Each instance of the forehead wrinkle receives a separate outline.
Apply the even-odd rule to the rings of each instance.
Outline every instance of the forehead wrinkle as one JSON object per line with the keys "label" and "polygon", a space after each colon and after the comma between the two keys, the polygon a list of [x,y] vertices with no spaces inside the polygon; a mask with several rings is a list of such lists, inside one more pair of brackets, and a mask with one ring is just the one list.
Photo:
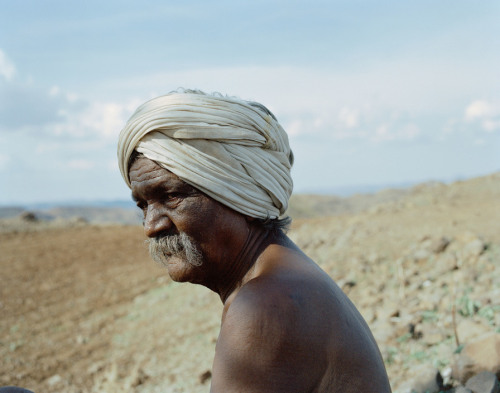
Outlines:
{"label": "forehead wrinkle", "polygon": [[129,174],[131,180],[132,198],[136,201],[140,195],[144,195],[160,187],[165,188],[171,188],[184,185],[186,183],[180,179],[173,173],[153,163],[152,165],[144,165],[134,168],[132,167]]}
{"label": "forehead wrinkle", "polygon": [[156,190],[160,188],[165,189],[171,189],[177,186],[183,185],[184,183],[182,180],[173,178],[167,174],[161,173],[153,177],[149,176],[143,176],[143,178],[139,177],[138,179],[131,182],[132,188],[132,192],[133,196],[141,195],[145,195]]}

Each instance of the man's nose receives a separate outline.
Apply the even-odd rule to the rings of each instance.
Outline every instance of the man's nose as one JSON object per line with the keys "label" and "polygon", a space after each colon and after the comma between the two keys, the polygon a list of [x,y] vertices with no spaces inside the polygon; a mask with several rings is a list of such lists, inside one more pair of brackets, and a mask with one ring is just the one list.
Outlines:
{"label": "man's nose", "polygon": [[152,238],[156,237],[161,233],[169,230],[172,226],[172,222],[169,217],[165,213],[162,208],[153,204],[148,205],[148,206],[144,220],[144,230],[147,237]]}

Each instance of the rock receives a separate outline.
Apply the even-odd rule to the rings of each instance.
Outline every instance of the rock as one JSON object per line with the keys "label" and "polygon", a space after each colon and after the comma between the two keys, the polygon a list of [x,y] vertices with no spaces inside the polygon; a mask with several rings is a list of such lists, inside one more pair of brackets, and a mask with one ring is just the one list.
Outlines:
{"label": "rock", "polygon": [[498,380],[495,374],[488,371],[484,371],[474,376],[468,380],[466,384],[466,388],[470,389],[474,393],[500,393],[500,385]]}
{"label": "rock", "polygon": [[35,213],[28,211],[26,211],[19,215],[19,217],[20,219],[25,222],[37,222],[38,220],[38,218]]}
{"label": "rock", "polygon": [[137,372],[134,379],[132,380],[131,387],[136,387],[143,384],[150,378],[148,374],[141,368],[140,367],[137,371]]}
{"label": "rock", "polygon": [[210,378],[211,380],[212,375],[210,370],[207,370],[199,376],[199,380],[200,384],[205,384]]}
{"label": "rock", "polygon": [[491,327],[477,322],[469,318],[466,318],[459,322],[457,326],[457,332],[460,342],[465,343],[470,342],[476,338],[485,334],[491,331]]}
{"label": "rock", "polygon": [[467,243],[463,248],[462,252],[462,256],[465,261],[473,261],[477,259],[483,252],[486,248],[486,247],[484,243],[481,239],[477,238]]}
{"label": "rock", "polygon": [[436,262],[435,268],[437,272],[438,272],[443,276],[439,277],[445,282],[449,281],[449,277],[442,275],[442,273],[452,271],[459,268],[457,265],[457,259],[455,255],[451,253],[444,252],[440,254],[438,258],[440,258]]}
{"label": "rock", "polygon": [[450,239],[446,237],[441,237],[441,238],[433,240],[430,246],[431,251],[436,254],[444,252],[450,243]]}
{"label": "rock", "polygon": [[483,371],[488,371],[500,376],[500,333],[491,332],[479,337],[475,340],[465,345],[461,353],[457,355],[453,367],[453,378],[463,383],[472,376]]}
{"label": "rock", "polygon": [[47,379],[47,383],[49,386],[53,386],[56,385],[62,381],[62,379],[60,375],[57,374]]}
{"label": "rock", "polygon": [[422,365],[411,378],[411,387],[410,391],[416,393],[437,392],[440,390],[440,386],[438,382],[440,378],[439,371],[430,365]]}
{"label": "rock", "polygon": [[435,331],[428,334],[424,333],[424,342],[425,342],[427,346],[433,346],[442,342],[445,338],[440,332],[436,331]]}
{"label": "rock", "polygon": [[417,249],[413,254],[413,258],[415,262],[418,262],[426,260],[431,256],[430,252],[425,249]]}

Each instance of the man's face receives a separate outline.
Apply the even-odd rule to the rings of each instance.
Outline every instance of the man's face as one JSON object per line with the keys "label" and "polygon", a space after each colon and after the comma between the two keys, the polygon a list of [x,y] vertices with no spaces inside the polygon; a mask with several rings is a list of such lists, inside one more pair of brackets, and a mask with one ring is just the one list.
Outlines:
{"label": "man's face", "polygon": [[207,261],[209,265],[219,262],[228,255],[227,248],[232,245],[229,240],[228,232],[236,221],[241,222],[242,216],[212,199],[186,183],[171,172],[161,167],[153,161],[146,158],[139,158],[131,165],[129,174],[132,187],[132,195],[138,206],[143,212],[145,233],[150,239],[150,249],[153,259],[159,260],[167,267],[169,274],[174,281],[182,281],[201,282],[206,278],[208,268],[213,269],[213,266],[205,266]]}

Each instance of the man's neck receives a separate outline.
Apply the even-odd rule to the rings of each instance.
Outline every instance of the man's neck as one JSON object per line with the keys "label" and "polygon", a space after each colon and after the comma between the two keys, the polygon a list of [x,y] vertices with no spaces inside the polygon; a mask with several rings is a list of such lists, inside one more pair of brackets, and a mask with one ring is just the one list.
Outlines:
{"label": "man's neck", "polygon": [[261,253],[273,240],[274,236],[267,231],[250,224],[248,234],[246,240],[237,257],[232,261],[228,261],[229,265],[229,269],[220,277],[219,283],[219,287],[216,291],[220,296],[222,302],[226,305],[236,294],[241,287],[252,278],[252,271]]}

